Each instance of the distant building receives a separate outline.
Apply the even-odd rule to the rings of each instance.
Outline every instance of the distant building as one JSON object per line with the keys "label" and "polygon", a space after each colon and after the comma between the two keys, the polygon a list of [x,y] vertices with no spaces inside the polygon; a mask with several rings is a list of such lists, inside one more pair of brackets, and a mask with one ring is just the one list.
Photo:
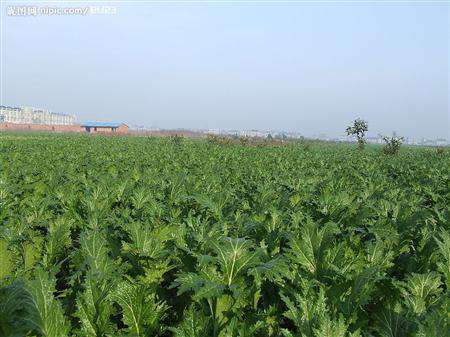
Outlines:
{"label": "distant building", "polygon": [[71,115],[57,113],[53,113],[47,110],[30,107],[20,107],[0,106],[0,123],[23,124],[53,125],[73,125],[75,121],[75,117]]}
{"label": "distant building", "polygon": [[366,138],[367,142],[367,143],[376,144],[382,144],[384,142],[382,138],[380,136],[376,137],[377,136],[370,137],[370,136]]}
{"label": "distant building", "polygon": [[446,139],[440,138],[438,139],[436,139],[436,141],[435,145],[438,146],[444,146],[448,145],[448,143]]}
{"label": "distant building", "polygon": [[267,133],[257,130],[244,130],[240,132],[240,135],[244,137],[266,137],[267,135]]}
{"label": "distant building", "polygon": [[87,122],[79,124],[85,129],[86,132],[91,133],[123,133],[128,132],[129,128],[126,124],[122,123],[99,122],[98,122]]}
{"label": "distant building", "polygon": [[53,113],[47,110],[30,107],[14,107],[0,105],[0,131],[30,131],[63,132],[77,132],[100,133],[124,133],[128,132],[129,127],[122,123],[89,122],[81,124],[75,124],[75,116],[58,113]]}

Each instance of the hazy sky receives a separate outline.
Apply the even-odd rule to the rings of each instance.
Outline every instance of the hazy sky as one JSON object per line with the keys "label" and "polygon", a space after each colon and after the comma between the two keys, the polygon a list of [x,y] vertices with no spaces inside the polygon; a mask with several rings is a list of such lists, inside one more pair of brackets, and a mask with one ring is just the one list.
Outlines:
{"label": "hazy sky", "polygon": [[[313,5],[309,3],[182,4],[176,3],[114,3],[117,15],[55,16],[19,17],[5,16],[12,1],[3,1],[2,21],[3,31],[2,104],[34,106],[77,115],[78,120],[104,120],[123,121],[131,125],[156,126],[166,128],[282,129],[310,135],[320,133],[340,135],[351,120],[359,116],[368,120],[371,134],[396,132],[408,136],[449,137],[450,124],[449,109],[449,3],[389,4],[322,3]],[[28,1],[37,6],[84,7],[92,3],[85,2],[44,4]]]}

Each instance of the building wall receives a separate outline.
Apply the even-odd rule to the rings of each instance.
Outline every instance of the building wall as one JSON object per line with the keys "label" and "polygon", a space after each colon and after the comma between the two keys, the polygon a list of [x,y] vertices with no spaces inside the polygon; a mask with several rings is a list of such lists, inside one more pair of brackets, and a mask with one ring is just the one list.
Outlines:
{"label": "building wall", "polygon": [[29,124],[7,123],[0,123],[0,131],[36,131],[59,132],[85,132],[85,128],[84,128],[79,125],[49,125]]}
{"label": "building wall", "polygon": [[88,127],[84,127],[86,131],[86,132],[93,133],[107,134],[116,133],[126,133],[129,131],[129,127],[126,125],[122,125],[116,128],[102,126],[92,127],[93,126]]}
{"label": "building wall", "polygon": [[[86,128],[80,125],[75,124],[73,125],[54,125],[32,124],[6,123],[0,123],[0,131],[34,131],[57,132],[67,132],[88,133]],[[97,131],[94,131],[94,128],[91,128],[91,133],[96,134],[124,134],[129,132],[128,126],[124,125],[116,129],[116,131],[111,131],[111,128],[101,127],[97,127]]]}
{"label": "building wall", "polygon": [[129,131],[129,127],[126,125],[122,125],[118,128],[117,128],[116,132],[119,133],[128,133]]}
{"label": "building wall", "polygon": [[89,127],[89,132],[92,133],[112,133],[113,131],[111,127]]}

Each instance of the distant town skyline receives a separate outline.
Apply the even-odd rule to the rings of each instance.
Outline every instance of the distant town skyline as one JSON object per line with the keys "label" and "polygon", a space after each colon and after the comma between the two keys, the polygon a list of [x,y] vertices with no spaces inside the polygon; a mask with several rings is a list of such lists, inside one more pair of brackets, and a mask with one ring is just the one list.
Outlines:
{"label": "distant town skyline", "polygon": [[[68,115],[63,113],[50,111],[44,108],[38,107],[4,106],[0,104],[0,123],[15,123],[23,125],[37,124],[56,125],[70,125],[86,127],[93,125],[101,126],[108,125],[112,127],[117,127],[124,124],[123,122],[111,121],[97,121],[77,120],[76,115]],[[347,135],[344,130],[339,136],[325,134],[322,132],[306,135],[299,132],[293,131],[269,129],[262,130],[256,129],[220,129],[179,128],[165,129],[161,129],[156,126],[130,125],[125,124],[127,129],[144,132],[148,131],[167,130],[167,131],[184,130],[205,134],[213,134],[226,136],[255,137],[265,138],[270,137],[278,137],[294,139],[304,138],[325,140],[326,141],[353,141],[354,137]],[[450,138],[440,137],[422,137],[412,136],[404,138],[404,143],[410,145],[422,145],[441,146],[450,144]],[[366,136],[366,142],[374,144],[384,144],[383,136],[392,136],[396,133],[395,129],[391,134],[386,134],[376,133],[376,130],[368,130]]]}
{"label": "distant town skyline", "polygon": [[369,122],[369,130],[375,134],[390,134],[394,131],[407,137],[450,138],[449,83],[449,4],[344,4],[302,5],[212,4],[115,4],[115,14],[18,17],[8,15],[7,9],[18,2],[2,1],[2,105],[37,106],[53,111],[76,115],[79,120],[115,121],[168,129],[281,130],[309,136],[323,133],[335,138],[343,134],[346,126],[359,116]]}

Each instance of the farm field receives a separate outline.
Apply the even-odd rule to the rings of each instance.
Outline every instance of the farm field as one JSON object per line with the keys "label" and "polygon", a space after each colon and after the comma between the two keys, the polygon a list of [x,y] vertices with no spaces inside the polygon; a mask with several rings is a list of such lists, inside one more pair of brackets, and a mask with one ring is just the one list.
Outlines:
{"label": "farm field", "polygon": [[69,135],[24,135],[0,134],[0,336],[78,336],[271,337],[445,337],[450,335],[450,155],[430,148],[402,148],[398,155],[384,155],[379,147],[368,147],[361,151],[356,146],[306,142],[281,146],[256,147],[186,139],[134,137],[93,137]]}

